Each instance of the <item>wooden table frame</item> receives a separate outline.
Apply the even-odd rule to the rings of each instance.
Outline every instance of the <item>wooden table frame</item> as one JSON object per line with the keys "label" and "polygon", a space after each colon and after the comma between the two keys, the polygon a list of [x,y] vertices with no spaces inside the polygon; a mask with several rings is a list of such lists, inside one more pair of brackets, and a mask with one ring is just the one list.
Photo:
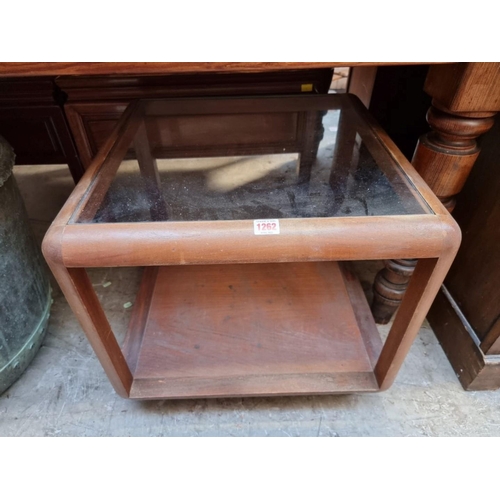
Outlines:
{"label": "wooden table frame", "polygon": [[[438,63],[433,62],[423,90],[434,99],[427,118],[431,130],[421,138],[412,162],[415,168],[447,207],[452,210],[457,196],[461,190],[479,153],[477,138],[492,126],[494,116],[500,109],[500,66],[498,62],[483,63],[479,62],[469,63],[464,62]],[[100,75],[123,76],[171,75],[221,73],[259,73],[267,71],[285,71],[318,68],[351,67],[349,91],[359,96],[365,105],[369,105],[370,97],[378,66],[420,64],[426,63],[349,62],[283,63],[236,63],[83,63],[68,62],[64,63],[0,63],[0,77],[77,76],[96,76]],[[374,289],[373,313],[379,323],[387,323],[401,302],[416,264],[414,259],[386,260],[386,267],[377,277]],[[456,335],[462,335],[465,347],[459,352],[458,361],[449,357],[456,371],[470,365],[475,351],[467,346],[475,344],[466,329],[449,327],[435,331],[443,345],[456,345]],[[439,307],[452,313],[455,307],[441,293]]]}
{"label": "wooden table frame", "polygon": [[[85,267],[128,266],[160,266],[195,264],[276,262],[276,239],[270,239],[256,247],[240,244],[252,221],[150,222],[143,224],[71,224],[82,212],[90,195],[96,197],[96,190],[92,190],[93,182],[104,163],[110,173],[101,184],[97,184],[98,199],[104,197],[131,139],[141,125],[139,106],[130,106],[53,223],[43,242],[43,253],[117,393],[124,397],[153,398],[163,397],[134,391],[133,363],[129,355],[119,347],[86,272]],[[391,385],[438,291],[459,247],[460,231],[453,219],[424,181],[359,103],[358,110],[392,157],[402,168],[433,212],[422,215],[312,219],[282,219],[279,247],[284,253],[280,258],[280,262],[337,261],[414,258],[419,260],[387,339],[378,356],[373,361],[374,386],[361,388],[351,383],[340,384],[333,392],[354,392],[358,390],[385,390]],[[313,251],[301,235],[306,234],[317,241]],[[391,245],[373,244],[382,232]],[[265,394],[283,394],[277,388],[270,386]],[[240,395],[230,386],[226,395]],[[196,248],[189,244],[194,236],[198,244]],[[294,251],[282,250],[288,246]]]}
{"label": "wooden table frame", "polygon": [[[267,71],[281,71],[318,68],[352,67],[349,90],[359,96],[364,103],[368,105],[377,67],[390,65],[431,64],[424,90],[434,99],[427,116],[431,131],[423,136],[418,144],[412,162],[416,169],[446,207],[451,211],[455,204],[456,196],[461,190],[479,153],[476,139],[492,127],[494,115],[500,110],[500,63],[463,62],[443,63],[404,62],[398,63],[376,62],[281,62],[270,63],[252,62],[144,63],[77,63],[73,62],[27,63],[0,63],[0,77],[59,76],[119,75],[161,75],[217,73],[257,73]],[[379,323],[387,323],[400,303],[415,265],[415,260],[402,259],[397,261],[387,260],[385,269],[377,277],[374,289],[373,313]]]}

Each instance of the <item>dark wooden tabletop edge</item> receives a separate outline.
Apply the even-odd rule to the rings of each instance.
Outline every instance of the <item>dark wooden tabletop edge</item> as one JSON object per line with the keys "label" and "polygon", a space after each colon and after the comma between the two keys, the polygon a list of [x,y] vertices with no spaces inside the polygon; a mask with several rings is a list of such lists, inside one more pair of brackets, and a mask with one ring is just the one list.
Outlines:
{"label": "dark wooden tabletop edge", "polygon": [[0,62],[0,77],[56,76],[113,75],[141,75],[194,73],[205,72],[228,73],[247,73],[269,71],[313,69],[343,67],[366,66],[422,65],[431,64],[450,64],[450,62]]}

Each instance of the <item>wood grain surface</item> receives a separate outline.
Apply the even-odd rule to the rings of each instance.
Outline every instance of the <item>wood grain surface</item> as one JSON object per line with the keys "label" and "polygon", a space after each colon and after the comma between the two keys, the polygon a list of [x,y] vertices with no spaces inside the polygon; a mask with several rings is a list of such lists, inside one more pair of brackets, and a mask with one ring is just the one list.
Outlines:
{"label": "wood grain surface", "polygon": [[[351,286],[347,289],[338,263],[315,263],[200,266],[175,266],[159,269],[151,299],[145,329],[129,330],[128,345],[140,345],[131,397],[149,397],[154,386],[154,397],[221,396],[330,392],[334,393],[355,390],[357,381],[365,380],[357,390],[375,390],[372,365],[349,293],[355,296],[355,306],[365,322],[370,318],[369,309],[361,288]],[[364,334],[375,336],[369,347],[375,357],[380,353],[381,341],[372,319],[371,326]],[[142,300],[136,314],[143,319],[145,310]],[[151,288],[151,272],[146,272],[144,279]]]}
{"label": "wood grain surface", "polygon": [[[490,129],[494,123],[494,115],[500,108],[500,63],[457,63],[452,65],[431,67],[425,83],[425,91],[433,97],[432,104],[427,113],[427,121],[432,130],[420,137],[412,161],[414,167],[448,210],[452,212],[456,203],[456,198],[464,186],[480,152],[476,139]],[[403,268],[396,263],[390,263],[376,277],[373,310],[377,323],[387,323],[399,305],[406,286],[403,282],[411,273],[412,262],[408,261]]]}
{"label": "wood grain surface", "polygon": [[[428,215],[404,216],[284,219],[280,220],[280,234],[262,236],[254,234],[253,220],[227,221],[119,223],[99,224],[71,224],[64,228],[61,253],[62,261],[66,267],[82,267],[162,265],[275,262],[382,259],[411,257],[416,258],[434,257],[440,255],[447,243],[449,229],[453,227],[453,223],[444,217]],[[50,239],[50,230],[45,239]]]}
{"label": "wood grain surface", "polygon": [[485,355],[479,345],[480,341],[471,330],[471,326],[464,317],[456,303],[446,288],[442,287],[428,314],[428,319],[443,349],[464,389],[473,391],[478,390],[495,390],[500,388],[500,355]]}
{"label": "wood grain surface", "polygon": [[348,66],[367,66],[409,64],[429,64],[423,63],[372,62],[193,62],[189,63],[183,62],[16,62],[12,63],[0,63],[0,76],[47,76],[80,75],[135,75],[189,73],[204,72],[257,72],[281,70],[289,70],[319,68],[330,68]]}
{"label": "wood grain surface", "polygon": [[429,320],[452,365],[464,388],[471,390],[492,390],[500,387],[500,291],[498,284],[500,277],[500,206],[499,202],[500,178],[498,171],[500,164],[500,121],[497,117],[494,127],[480,139],[481,152],[469,179],[460,195],[454,215],[464,234],[462,245],[445,281],[445,286],[430,310]]}
{"label": "wood grain surface", "polygon": [[500,111],[500,62],[472,62],[470,63],[459,63],[430,67],[424,90],[449,111],[456,113],[469,113],[473,116],[481,117],[481,112],[495,112]]}

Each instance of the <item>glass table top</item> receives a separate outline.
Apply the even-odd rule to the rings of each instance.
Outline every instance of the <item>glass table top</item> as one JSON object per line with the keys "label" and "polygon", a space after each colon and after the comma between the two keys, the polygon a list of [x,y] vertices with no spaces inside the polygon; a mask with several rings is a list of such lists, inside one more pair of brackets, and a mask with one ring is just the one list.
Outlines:
{"label": "glass table top", "polygon": [[161,100],[141,102],[128,125],[130,138],[106,159],[90,187],[83,205],[71,222],[82,223],[107,223],[161,221],[200,221],[332,217],[352,217],[424,214],[432,212],[374,130],[367,124],[358,108],[352,105],[352,97],[345,95],[265,99],[214,99],[200,101],[198,108],[187,100]]}

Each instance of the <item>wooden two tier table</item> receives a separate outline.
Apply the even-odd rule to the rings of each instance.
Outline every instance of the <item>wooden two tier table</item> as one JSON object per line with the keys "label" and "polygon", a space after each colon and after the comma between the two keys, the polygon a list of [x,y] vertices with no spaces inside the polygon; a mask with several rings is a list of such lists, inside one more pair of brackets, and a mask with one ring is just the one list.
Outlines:
{"label": "wooden two tier table", "polygon": [[[125,398],[148,399],[369,392],[390,387],[457,252],[461,234],[451,216],[362,105],[351,95],[311,95],[275,97],[141,100],[132,103],[49,229],[43,244],[43,253],[116,391]],[[351,264],[355,260],[418,259],[417,266],[386,341],[383,345],[362,289]],[[86,267],[143,266],[143,276],[124,343],[118,343],[87,274]]]}

